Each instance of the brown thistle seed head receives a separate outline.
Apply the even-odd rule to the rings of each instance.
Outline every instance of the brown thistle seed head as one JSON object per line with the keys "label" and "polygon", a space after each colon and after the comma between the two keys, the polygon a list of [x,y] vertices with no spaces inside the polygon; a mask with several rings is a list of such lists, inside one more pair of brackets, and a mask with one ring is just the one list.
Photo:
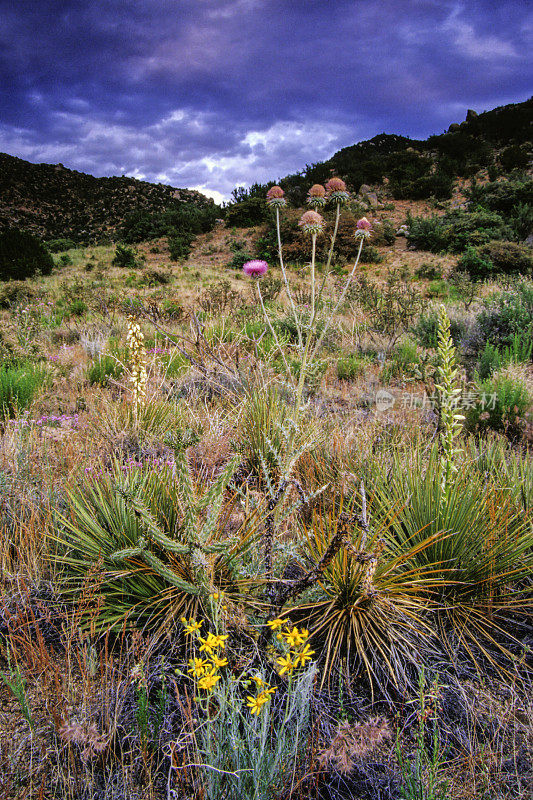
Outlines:
{"label": "brown thistle seed head", "polygon": [[326,192],[325,188],[320,184],[315,184],[308,190],[308,196],[314,198],[321,198],[325,196]]}
{"label": "brown thistle seed head", "polygon": [[324,220],[322,216],[315,211],[305,211],[301,217],[298,224],[305,233],[316,234],[320,233],[323,229],[324,225]]}
{"label": "brown thistle seed head", "polygon": [[330,195],[336,192],[345,192],[347,191],[345,182],[341,179],[337,177],[333,177],[327,181],[325,188],[328,194]]}
{"label": "brown thistle seed head", "polygon": [[283,189],[279,186],[275,185],[268,190],[267,195],[267,199],[281,198],[284,197],[284,193]]}
{"label": "brown thistle seed head", "polygon": [[286,202],[283,189],[279,186],[275,185],[268,190],[266,195],[267,205],[274,207],[280,207],[284,206]]}

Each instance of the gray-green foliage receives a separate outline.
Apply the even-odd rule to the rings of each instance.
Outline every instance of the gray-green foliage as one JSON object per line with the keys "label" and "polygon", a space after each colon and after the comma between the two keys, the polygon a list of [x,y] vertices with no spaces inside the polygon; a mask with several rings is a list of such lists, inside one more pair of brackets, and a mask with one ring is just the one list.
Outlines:
{"label": "gray-green foliage", "polygon": [[102,602],[93,624],[104,629],[127,624],[143,624],[151,628],[171,626],[179,614],[206,615],[210,611],[209,594],[218,586],[230,594],[239,592],[239,560],[250,542],[252,526],[244,526],[231,536],[224,532],[226,491],[237,462],[230,460],[219,477],[207,488],[197,485],[189,469],[183,450],[176,446],[175,467],[161,467],[157,470],[140,466],[124,470],[117,461],[108,470],[82,481],[69,495],[68,513],[57,515],[57,563],[63,567],[63,591],[76,597],[84,580],[91,571],[99,584]]}
{"label": "gray-green foliage", "polygon": [[289,788],[303,756],[309,733],[310,703],[316,668],[312,664],[306,671],[292,680],[284,697],[279,702],[276,696],[265,706],[258,717],[249,714],[243,703],[242,691],[237,681],[224,681],[215,692],[216,703],[212,704],[214,713],[198,725],[196,735],[206,800],[271,800],[280,796],[284,789]]}

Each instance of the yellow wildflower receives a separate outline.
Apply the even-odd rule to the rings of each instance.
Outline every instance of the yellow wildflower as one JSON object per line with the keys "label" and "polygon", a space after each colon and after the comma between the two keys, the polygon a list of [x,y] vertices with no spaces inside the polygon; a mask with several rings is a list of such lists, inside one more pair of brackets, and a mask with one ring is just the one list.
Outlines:
{"label": "yellow wildflower", "polygon": [[295,665],[290,655],[277,659],[277,662],[281,668],[279,671],[279,674],[282,675],[287,672],[292,673],[293,669],[294,669]]}
{"label": "yellow wildflower", "polygon": [[212,655],[213,649],[220,647],[224,649],[225,647],[225,641],[228,637],[228,635],[215,635],[209,632],[206,639],[199,637],[199,640],[202,644],[199,649],[206,652]]}
{"label": "yellow wildflower", "polygon": [[273,632],[277,630],[287,623],[287,619],[276,618],[276,619],[267,622],[267,624]]}
{"label": "yellow wildflower", "polygon": [[188,660],[189,666],[188,673],[193,675],[196,677],[201,677],[207,670],[209,662],[200,658],[192,658]]}
{"label": "yellow wildflower", "polygon": [[200,630],[202,624],[201,622],[197,622],[190,618],[188,624],[186,619],[182,616],[181,621],[184,626],[186,634],[193,634]]}
{"label": "yellow wildflower", "polygon": [[214,647],[220,647],[225,650],[225,641],[228,637],[230,635],[214,635],[213,637],[212,635],[211,646]]}
{"label": "yellow wildflower", "polygon": [[290,647],[296,647],[302,645],[305,641],[305,639],[300,633],[296,627],[293,627],[292,631],[288,629],[284,632],[282,634],[285,640]]}
{"label": "yellow wildflower", "polygon": [[220,676],[215,674],[212,672],[201,678],[198,682],[198,688],[205,690],[210,691],[220,678]]}
{"label": "yellow wildflower", "polygon": [[265,685],[265,683],[261,677],[262,676],[257,675],[253,675],[252,677],[251,675],[251,680],[255,682],[257,687],[260,688]]}
{"label": "yellow wildflower", "polygon": [[259,715],[261,711],[263,705],[268,701],[268,697],[264,697],[260,695],[253,697],[249,695],[247,697],[247,706],[250,710],[252,715],[253,714]]}
{"label": "yellow wildflower", "polygon": [[295,655],[294,660],[295,667],[301,666],[305,665],[306,661],[310,661],[312,656],[316,651],[311,650],[309,645],[307,644],[300,652]]}
{"label": "yellow wildflower", "polygon": [[225,658],[219,658],[214,652],[210,657],[214,667],[217,668],[223,667],[228,665],[228,660]]}

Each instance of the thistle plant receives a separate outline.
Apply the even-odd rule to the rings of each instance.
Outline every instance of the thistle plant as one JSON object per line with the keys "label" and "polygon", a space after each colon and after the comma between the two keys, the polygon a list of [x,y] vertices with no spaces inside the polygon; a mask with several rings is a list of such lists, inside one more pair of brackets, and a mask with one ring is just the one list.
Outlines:
{"label": "thistle plant", "polygon": [[145,401],[146,395],[147,374],[146,367],[146,357],[144,345],[144,336],[139,325],[134,316],[128,315],[128,322],[127,343],[130,354],[131,369],[129,378],[132,391],[132,400],[136,410]]}
{"label": "thistle plant", "polygon": [[[325,187],[316,184],[310,188],[307,200],[312,209],[304,212],[298,223],[304,235],[310,237],[310,266],[309,271],[310,293],[310,316],[304,319],[298,312],[284,261],[280,225],[280,212],[286,204],[283,189],[277,185],[270,188],[267,194],[267,204],[275,211],[279,261],[286,293],[297,333],[296,349],[300,362],[299,376],[295,379],[288,362],[284,348],[277,335],[264,304],[259,281],[257,287],[260,304],[269,329],[284,365],[287,381],[294,391],[293,423],[296,432],[302,408],[302,400],[306,377],[313,372],[313,366],[328,330],[337,312],[343,303],[357,267],[365,238],[370,235],[371,226],[366,217],[358,221],[354,235],[360,241],[357,256],[338,300],[321,326],[318,336],[318,308],[326,278],[331,265],[338,228],[341,207],[350,199],[345,184],[340,178],[330,178]],[[319,289],[316,278],[316,259],[317,239],[324,231],[325,221],[317,209],[325,207],[326,202],[335,206],[335,221],[326,263],[326,277]],[[247,275],[260,278],[268,268],[267,262],[251,261],[242,268]]]}
{"label": "thistle plant", "polygon": [[464,415],[457,413],[457,404],[461,390],[458,384],[458,369],[456,365],[456,353],[450,333],[450,322],[445,307],[440,305],[438,315],[438,360],[436,389],[439,412],[439,433],[441,456],[441,486],[444,494],[447,490],[452,473],[457,472],[456,461],[457,455],[461,452],[460,448],[455,447],[455,442],[461,431]]}

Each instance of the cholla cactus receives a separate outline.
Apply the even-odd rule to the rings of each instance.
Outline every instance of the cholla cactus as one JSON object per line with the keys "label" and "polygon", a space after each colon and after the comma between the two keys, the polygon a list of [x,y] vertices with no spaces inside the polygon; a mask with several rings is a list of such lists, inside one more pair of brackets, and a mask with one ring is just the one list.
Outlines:
{"label": "cholla cactus", "polygon": [[445,307],[441,304],[438,315],[438,359],[436,391],[438,399],[442,476],[441,477],[443,493],[446,491],[452,473],[456,471],[455,460],[460,449],[455,447],[455,441],[461,431],[464,415],[457,413],[457,405],[461,390],[458,384],[458,370],[456,366],[456,358],[455,349],[450,333],[450,322]]}
{"label": "cholla cactus", "polygon": [[127,344],[130,352],[131,367],[130,382],[132,389],[132,396],[133,402],[136,408],[145,400],[146,393],[147,375],[145,358],[144,337],[139,324],[131,314],[128,318]]}

